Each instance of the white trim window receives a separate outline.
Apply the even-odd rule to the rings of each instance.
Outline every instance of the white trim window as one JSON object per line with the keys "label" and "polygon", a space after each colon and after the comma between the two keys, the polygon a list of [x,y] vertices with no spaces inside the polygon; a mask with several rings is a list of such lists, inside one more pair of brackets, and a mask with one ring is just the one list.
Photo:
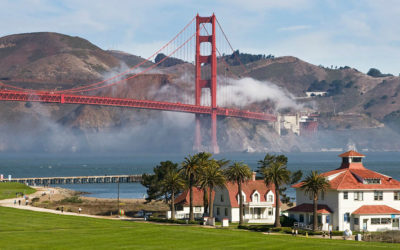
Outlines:
{"label": "white trim window", "polygon": [[400,191],[394,191],[394,200],[400,200]]}
{"label": "white trim window", "polygon": [[273,194],[268,194],[267,197],[267,201],[269,202],[273,202],[274,200]]}
{"label": "white trim window", "polygon": [[348,191],[344,191],[343,194],[343,199],[346,200],[348,199]]}
{"label": "white trim window", "polygon": [[374,199],[375,201],[379,201],[383,200],[383,191],[374,191]]}
{"label": "white trim window", "polygon": [[357,201],[363,201],[363,192],[361,191],[357,191],[355,192],[354,193],[354,200]]}
{"label": "white trim window", "polygon": [[268,216],[273,216],[273,209],[274,208],[270,207],[268,209]]}
{"label": "white trim window", "polygon": [[260,193],[259,195],[258,191],[255,191],[252,196],[252,202],[258,203],[259,201],[260,203]]}
{"label": "white trim window", "polygon": [[[242,190],[243,203],[247,202],[246,201],[246,196],[244,192]],[[240,201],[240,197],[238,193],[237,198],[238,204]]]}

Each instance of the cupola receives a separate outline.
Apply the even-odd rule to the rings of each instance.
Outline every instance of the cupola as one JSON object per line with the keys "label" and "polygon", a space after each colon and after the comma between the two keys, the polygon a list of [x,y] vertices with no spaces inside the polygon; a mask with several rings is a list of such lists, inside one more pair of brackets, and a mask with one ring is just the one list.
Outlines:
{"label": "cupola", "polygon": [[360,169],[364,169],[364,167],[362,163],[362,159],[366,156],[353,150],[348,151],[338,156],[342,158],[342,163],[340,168],[345,168]]}

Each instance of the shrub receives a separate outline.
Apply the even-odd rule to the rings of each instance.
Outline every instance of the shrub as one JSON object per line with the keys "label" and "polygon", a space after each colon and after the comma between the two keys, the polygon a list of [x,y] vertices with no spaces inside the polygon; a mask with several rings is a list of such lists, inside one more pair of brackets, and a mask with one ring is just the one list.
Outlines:
{"label": "shrub", "polygon": [[33,203],[40,201],[39,200],[41,199],[37,197],[34,198],[30,201]]}
{"label": "shrub", "polygon": [[[162,223],[166,223],[181,224],[187,224],[186,221],[187,220],[176,220],[160,218],[155,217],[151,217],[147,219],[149,220],[147,221],[150,221]],[[189,221],[188,219],[188,224],[201,224],[200,221]]]}
{"label": "shrub", "polygon": [[298,221],[294,219],[286,216],[284,215],[280,217],[280,222],[282,227],[291,227],[295,224],[293,223]]}
{"label": "shrub", "polygon": [[81,203],[84,201],[77,196],[70,196],[72,197],[63,198],[65,199],[61,200],[61,203]]}

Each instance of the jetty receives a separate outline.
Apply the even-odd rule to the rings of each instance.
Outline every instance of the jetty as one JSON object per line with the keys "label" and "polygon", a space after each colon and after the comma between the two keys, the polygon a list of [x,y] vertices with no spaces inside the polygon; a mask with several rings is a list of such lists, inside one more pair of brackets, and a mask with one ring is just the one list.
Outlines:
{"label": "jetty", "polygon": [[106,175],[102,176],[79,176],[57,177],[43,177],[21,178],[3,179],[2,182],[15,182],[22,183],[33,186],[35,185],[70,184],[82,184],[105,183],[127,183],[140,182],[143,176],[140,175]]}

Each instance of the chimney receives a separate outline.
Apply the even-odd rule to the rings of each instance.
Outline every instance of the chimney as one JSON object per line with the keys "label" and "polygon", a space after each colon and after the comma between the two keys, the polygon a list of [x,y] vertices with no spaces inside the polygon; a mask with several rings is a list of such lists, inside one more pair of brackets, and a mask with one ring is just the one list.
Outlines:
{"label": "chimney", "polygon": [[256,179],[256,175],[257,173],[256,172],[252,172],[252,181],[255,181]]}

